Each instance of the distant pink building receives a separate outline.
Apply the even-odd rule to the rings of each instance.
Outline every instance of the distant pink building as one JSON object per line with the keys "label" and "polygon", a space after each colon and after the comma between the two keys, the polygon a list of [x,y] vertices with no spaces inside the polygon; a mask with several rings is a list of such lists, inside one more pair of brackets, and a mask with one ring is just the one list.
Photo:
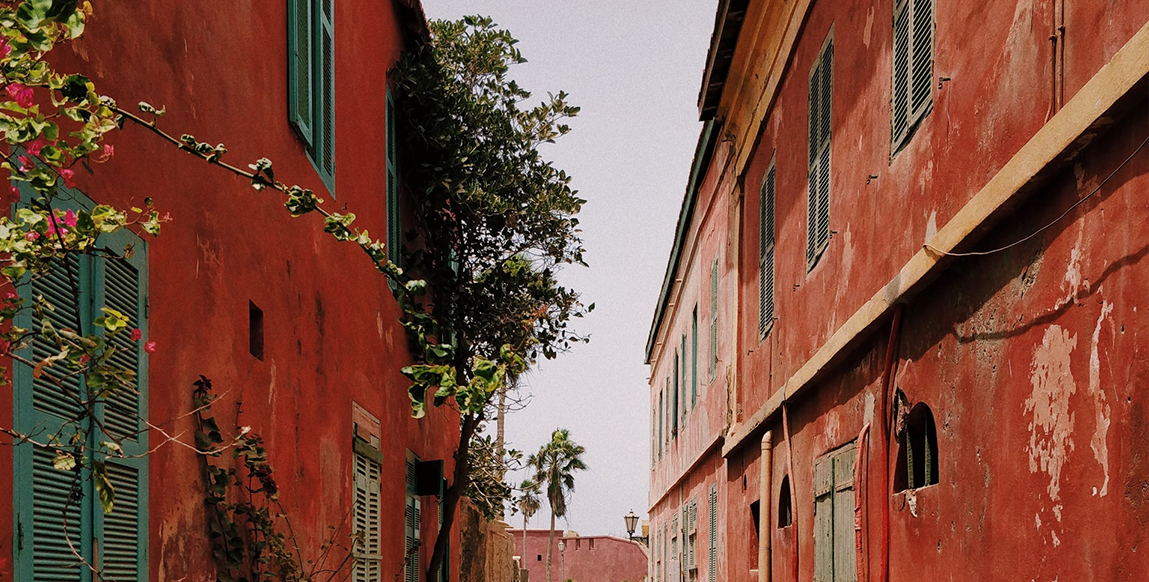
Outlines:
{"label": "distant pink building", "polygon": [[[647,579],[648,558],[644,546],[636,542],[612,536],[579,536],[574,532],[564,532],[556,530],[554,540],[552,582],[562,582],[567,579],[577,582],[641,582]],[[521,556],[522,562],[529,573],[529,582],[547,582],[546,559],[549,529],[527,529],[524,549],[523,530],[508,530],[515,542],[516,554]],[[560,552],[558,544],[560,540],[564,542],[564,550]]]}

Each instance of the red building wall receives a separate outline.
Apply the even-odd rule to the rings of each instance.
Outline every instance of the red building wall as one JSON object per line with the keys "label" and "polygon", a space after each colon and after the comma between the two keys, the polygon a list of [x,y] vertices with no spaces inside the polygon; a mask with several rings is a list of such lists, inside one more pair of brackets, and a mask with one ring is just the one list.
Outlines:
{"label": "red building wall", "polygon": [[[564,531],[556,530],[553,542],[552,581],[559,582],[568,579],[578,582],[641,582],[647,578],[647,558],[643,548],[639,543],[611,536],[578,536],[570,531],[571,537],[563,538]],[[523,530],[507,530],[516,544],[515,554],[523,556],[530,582],[544,582],[548,579],[546,565],[549,530],[526,530],[525,554],[523,548]],[[560,553],[558,546],[560,539],[565,543],[564,551]]]}
{"label": "red building wall", "polygon": [[[381,420],[384,577],[401,572],[403,559],[404,470],[407,450],[426,460],[444,459],[448,475],[458,434],[457,415],[445,407],[412,420],[406,382],[397,370],[410,359],[398,309],[385,281],[359,249],[324,234],[318,216],[291,219],[278,195],[254,192],[247,183],[176,150],[131,124],[108,137],[116,156],[79,180],[80,188],[97,201],[140,206],[147,195],[174,218],[150,244],[150,337],[159,347],[150,357],[150,417],[168,431],[191,440],[191,384],[201,373],[211,378],[220,397],[214,409],[221,426],[247,425],[264,436],[284,505],[307,558],[315,557],[330,528],[349,533],[348,511],[352,497],[352,402]],[[100,91],[127,105],[143,100],[168,109],[160,125],[174,134],[189,133],[211,143],[224,142],[230,151],[226,158],[241,167],[264,155],[274,161],[277,179],[315,189],[330,209],[355,212],[359,224],[381,237],[386,231],[385,89],[389,70],[406,42],[405,21],[422,16],[399,4],[335,3],[335,111],[336,193],[327,192],[287,120],[287,3],[202,3],[148,1],[129,3],[96,3],[84,37],[56,54],[61,68],[89,74]],[[185,449],[166,445],[150,457],[150,579],[214,580],[204,513],[199,458]],[[248,354],[248,300],[264,310],[265,342],[263,361]],[[434,498],[424,498],[422,564],[427,564],[436,527]],[[12,548],[11,495],[0,495],[0,547]],[[0,580],[13,575],[5,555],[0,560]],[[11,467],[10,447],[0,447],[0,465]],[[0,470],[0,488],[11,488],[10,476]],[[7,398],[0,413],[11,419]]]}
{"label": "red building wall", "polygon": [[[1142,385],[1149,374],[1138,338],[1149,332],[1141,299],[1146,295],[1143,193],[1149,185],[1149,151],[1141,146],[1149,126],[1149,80],[1143,79],[1084,141],[1089,147],[1043,169],[1024,195],[976,232],[976,249],[1002,247],[1055,223],[1024,243],[986,257],[956,259],[917,293],[906,296],[893,382],[910,404],[927,403],[937,425],[939,484],[890,496],[884,490],[880,406],[890,327],[889,314],[856,336],[788,401],[789,442],[777,408],[781,389],[901,271],[1052,119],[1135,34],[1144,34],[1149,5],[1141,0],[1112,4],[1035,1],[987,5],[937,2],[933,106],[904,149],[890,155],[892,4],[812,2],[791,17],[779,2],[773,20],[792,18],[799,24],[795,48],[777,61],[787,63],[762,124],[743,171],[712,162],[698,178],[732,201],[728,225],[694,219],[683,241],[721,239],[734,259],[722,264],[737,283],[728,390],[730,421],[717,447],[723,483],[718,581],[757,581],[759,531],[748,508],[759,499],[760,439],[771,429],[773,450],[770,499],[771,580],[790,580],[796,543],[799,580],[815,578],[814,462],[819,456],[856,440],[864,424],[871,423],[861,478],[864,574],[880,580],[883,550],[882,514],[890,508],[890,578],[1143,580],[1149,573],[1133,553],[1143,540],[1145,464],[1133,443],[1144,442]],[[813,271],[806,270],[808,74],[830,31],[834,38],[830,244]],[[772,159],[777,170],[775,325],[763,342],[757,337],[760,186]],[[710,479],[715,464],[674,462],[652,473],[652,536],[668,512],[663,491]],[[691,266],[667,275],[678,290],[663,300],[659,336],[676,337],[675,322],[690,314]],[[794,525],[778,527],[778,503],[783,476],[795,490]],[[1064,5],[1064,57],[1055,65],[1049,36]],[[734,57],[746,56],[764,29],[744,27]],[[655,407],[665,363],[651,361]],[[737,135],[716,144],[714,160],[748,153],[722,151]],[[1105,182],[1089,201],[1058,217]]]}

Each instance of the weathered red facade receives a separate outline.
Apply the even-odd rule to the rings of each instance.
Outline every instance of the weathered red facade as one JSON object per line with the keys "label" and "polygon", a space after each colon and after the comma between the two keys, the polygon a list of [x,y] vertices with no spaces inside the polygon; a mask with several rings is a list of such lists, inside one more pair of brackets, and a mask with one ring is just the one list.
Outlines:
{"label": "weathered red facade", "polygon": [[[1149,182],[1149,4],[1139,1],[1103,4],[1078,2],[934,3],[931,106],[901,150],[891,145],[891,119],[894,3],[780,1],[721,4],[714,46],[733,53],[725,87],[707,94],[720,138],[699,150],[674,252],[649,349],[656,432],[659,396],[678,337],[689,325],[694,296],[708,293],[707,265],[721,254],[718,352],[726,384],[710,384],[699,407],[721,423],[700,438],[691,425],[663,445],[692,452],[690,462],[654,454],[651,485],[652,562],[665,554],[654,537],[698,491],[717,485],[716,573],[684,571],[681,580],[793,580],[812,580],[884,580],[888,554],[888,578],[1140,580],[1149,574],[1136,552],[1145,539],[1147,470],[1137,444],[1146,440],[1142,341],[1146,333],[1145,192]],[[828,36],[833,39],[829,244],[812,270],[806,261],[810,76]],[[771,166],[775,175],[773,318],[763,339],[759,333],[760,196]],[[898,435],[915,422],[905,414],[919,404],[928,405],[936,431],[932,478],[911,487],[899,473],[908,464]],[[825,458],[852,448],[856,457],[834,457],[858,473],[819,474]],[[783,480],[793,488],[793,526],[780,513]],[[772,451],[767,494],[760,493],[765,434]],[[744,9],[740,32],[723,35],[727,12]],[[849,517],[828,530],[819,523],[828,507]],[[760,527],[769,540],[769,569],[759,562]],[[854,494],[860,498],[858,552],[854,552]],[[677,573],[666,571],[655,580],[678,580]],[[993,251],[976,257],[948,254]]]}
{"label": "weathered red facade", "polygon": [[[552,574],[551,580],[561,582],[569,579],[578,582],[640,582],[647,578],[647,556],[641,543],[612,536],[581,536],[576,533],[556,530],[553,541]],[[532,582],[544,582],[548,581],[546,565],[549,529],[526,530],[525,552],[523,530],[510,529],[506,531],[515,542],[515,554],[520,555],[522,559],[521,563],[528,572],[528,580]],[[559,547],[560,541],[564,544],[561,553]]]}
{"label": "weathered red facade", "polygon": [[[410,453],[423,460],[444,460],[449,475],[459,419],[448,407],[432,409],[424,419],[413,420],[401,367],[410,358],[398,308],[385,281],[361,250],[324,234],[319,216],[291,219],[278,195],[254,191],[246,181],[188,156],[137,126],[109,135],[116,156],[79,180],[79,188],[95,200],[129,207],[149,197],[174,219],[159,238],[148,241],[150,326],[146,333],[158,346],[150,358],[150,419],[171,433],[191,440],[191,383],[202,374],[212,379],[220,398],[213,407],[222,427],[249,426],[264,437],[283,503],[307,560],[316,557],[332,526],[346,545],[353,488],[353,403],[381,422],[368,432],[379,438],[382,455],[381,502],[381,573],[388,580],[404,569],[405,464]],[[187,133],[230,148],[226,159],[241,167],[263,156],[274,160],[277,179],[315,189],[330,209],[355,212],[358,224],[381,237],[386,231],[386,96],[389,69],[425,24],[418,2],[334,3],[335,192],[321,182],[288,118],[287,3],[202,3],[147,1],[97,3],[83,38],[56,53],[60,68],[88,74],[100,90],[124,105],[145,101],[168,109],[159,124],[173,134]],[[216,578],[206,527],[200,458],[183,447],[167,445],[150,455],[149,580],[210,580]],[[434,497],[423,499],[421,558],[427,564],[437,528]],[[262,309],[265,341],[261,360],[249,353],[249,301]],[[0,547],[14,548],[12,495],[0,495]],[[14,579],[7,549],[0,557],[0,579]],[[0,491],[11,491],[12,473],[0,470]],[[0,465],[12,467],[11,447],[0,447]],[[8,423],[11,402],[4,398],[0,415]],[[452,579],[457,579],[458,560],[451,559]]]}

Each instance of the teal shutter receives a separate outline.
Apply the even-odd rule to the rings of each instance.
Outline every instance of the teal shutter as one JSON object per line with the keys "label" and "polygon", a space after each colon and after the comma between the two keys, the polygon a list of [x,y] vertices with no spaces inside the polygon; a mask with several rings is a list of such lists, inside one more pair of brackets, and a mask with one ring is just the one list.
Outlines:
{"label": "teal shutter", "polygon": [[807,271],[812,270],[829,244],[830,168],[833,61],[833,38],[830,34],[812,69],[809,80],[809,117],[808,121],[809,137],[807,246],[806,254]]}
{"label": "teal shutter", "polygon": [[389,89],[386,96],[386,156],[387,174],[386,178],[387,250],[388,260],[400,265],[402,238],[401,240],[400,187],[398,167],[398,147],[396,139],[396,118],[394,102]]}
{"label": "teal shutter", "polygon": [[682,369],[681,372],[681,390],[682,406],[681,410],[683,427],[685,425],[685,421],[688,410],[686,394],[687,394],[687,366],[686,362],[687,348],[687,343],[686,334],[684,333],[681,338]]}
{"label": "teal shutter", "polygon": [[408,459],[406,463],[406,488],[404,522],[404,548],[406,564],[404,582],[419,582],[421,578],[420,565],[420,555],[421,551],[419,548],[421,532],[421,505],[420,500],[414,493],[416,485],[415,467],[414,460]]}
{"label": "teal shutter", "polygon": [[309,149],[313,143],[313,67],[312,0],[288,0],[288,87],[289,119]]}
{"label": "teal shutter", "polygon": [[912,0],[913,19],[911,99],[910,104],[910,124],[916,124],[925,113],[932,100],[933,74],[933,43],[934,29],[933,6],[932,0]]}
{"label": "teal shutter", "polygon": [[717,582],[717,502],[717,483],[711,485],[709,496],[709,535],[708,558],[708,582]]}
{"label": "teal shutter", "polygon": [[854,494],[853,475],[857,444],[852,443],[816,460],[814,467],[814,482],[815,516],[814,531],[815,553],[815,582],[853,582],[857,580],[853,506]]}
{"label": "teal shutter", "polygon": [[[15,577],[19,580],[90,582],[93,574],[73,555],[72,545],[88,563],[100,568],[105,579],[139,582],[147,580],[147,459],[95,458],[104,463],[116,497],[112,514],[105,514],[85,470],[57,471],[52,464],[57,453],[25,443],[14,447]],[[67,440],[79,431],[86,433],[88,450],[95,450],[101,440],[119,443],[126,457],[147,452],[147,435],[140,431],[138,418],[147,415],[147,365],[141,342],[133,342],[125,332],[110,341],[116,349],[112,361],[137,372],[132,386],[110,397],[90,393],[87,385],[79,376],[66,379],[62,389],[43,377],[34,379],[28,365],[15,365],[14,422],[17,431],[39,435],[38,441],[51,441],[55,437],[64,444],[59,451],[68,453]],[[118,252],[131,243],[135,250],[131,260],[72,256],[54,265],[47,275],[20,286],[20,291],[29,301],[41,296],[55,308],[45,314],[54,327],[92,333],[91,322],[102,306],[117,309],[146,334],[147,256],[145,244],[128,231],[100,237],[100,245]],[[24,355],[36,362],[56,353],[55,346],[37,335]],[[100,434],[96,426],[79,426],[81,411],[84,402],[93,402],[96,416],[108,433]],[[57,204],[63,210],[91,206],[79,193],[74,194],[79,203]],[[21,314],[16,324],[27,327],[35,325],[31,314]]]}
{"label": "teal shutter", "polygon": [[334,105],[334,73],[335,63],[333,29],[333,0],[317,0],[320,6],[314,11],[318,15],[317,38],[318,50],[316,56],[318,61],[317,74],[318,79],[317,112],[319,133],[317,142],[315,161],[319,168],[320,176],[331,191],[335,192],[335,166],[334,131],[335,116]]}
{"label": "teal shutter", "polygon": [[679,372],[680,368],[679,361],[679,354],[676,349],[674,357],[673,374],[674,374],[673,383],[673,403],[671,412],[673,416],[671,420],[671,435],[676,436],[678,432],[680,392],[680,385]]}
{"label": "teal shutter", "polygon": [[664,420],[665,416],[664,411],[664,392],[659,392],[659,408],[658,431],[658,444],[657,448],[658,452],[658,459],[661,460],[662,456],[662,446],[664,430]]}
{"label": "teal shutter", "polygon": [[709,375],[712,381],[716,374],[718,361],[717,346],[718,328],[717,330],[718,314],[718,259],[716,258],[712,264],[710,280],[710,352]]}
{"label": "teal shutter", "polygon": [[698,368],[698,307],[696,304],[692,313],[691,353],[692,357],[691,373],[692,375],[691,384],[691,404],[693,409],[697,404]]}
{"label": "teal shutter", "polygon": [[758,325],[759,341],[765,338],[773,326],[774,316],[774,260],[775,238],[775,219],[774,215],[776,166],[772,160],[761,189],[760,206],[760,248],[759,271],[759,318]]}
{"label": "teal shutter", "polygon": [[[128,389],[121,388],[96,407],[107,433],[99,437],[121,445],[125,456],[147,455],[149,435],[138,419],[147,417],[148,408],[147,359],[143,346],[147,339],[147,250],[143,242],[130,232],[122,231],[100,237],[101,244],[118,253],[131,244],[133,249],[132,258],[98,258],[95,263],[95,315],[104,307],[115,309],[129,318],[129,329],[138,328],[145,334],[140,341],[132,341],[128,333],[121,332],[109,340],[116,349],[112,359],[117,365],[136,370],[135,383]],[[147,580],[148,502],[148,464],[146,456],[142,458],[105,458],[108,475],[116,494],[112,513],[106,515],[93,497],[92,505],[99,548],[99,561],[107,579],[123,582],[143,582]]]}
{"label": "teal shutter", "polygon": [[909,95],[908,82],[911,64],[910,55],[910,0],[896,0],[894,6],[893,29],[893,86],[891,102],[891,129],[895,152],[900,148],[908,134],[909,124]]}

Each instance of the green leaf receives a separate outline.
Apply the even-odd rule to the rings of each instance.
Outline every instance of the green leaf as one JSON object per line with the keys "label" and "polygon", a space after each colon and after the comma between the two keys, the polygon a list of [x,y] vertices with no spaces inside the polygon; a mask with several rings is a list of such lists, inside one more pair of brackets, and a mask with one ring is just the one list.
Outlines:
{"label": "green leaf", "polygon": [[107,470],[105,464],[101,461],[92,461],[92,479],[99,499],[105,514],[110,514],[113,510],[115,498],[115,491],[107,474]]}
{"label": "green leaf", "polygon": [[76,466],[76,460],[71,454],[58,454],[53,460],[53,465],[56,470],[61,471],[72,471]]}

